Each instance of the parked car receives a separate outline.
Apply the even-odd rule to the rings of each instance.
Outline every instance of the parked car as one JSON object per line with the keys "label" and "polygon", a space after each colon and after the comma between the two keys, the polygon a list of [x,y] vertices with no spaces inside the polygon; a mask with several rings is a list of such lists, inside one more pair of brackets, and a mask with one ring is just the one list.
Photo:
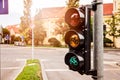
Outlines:
{"label": "parked car", "polygon": [[17,41],[15,41],[14,44],[16,46],[25,46],[27,44],[25,42]]}

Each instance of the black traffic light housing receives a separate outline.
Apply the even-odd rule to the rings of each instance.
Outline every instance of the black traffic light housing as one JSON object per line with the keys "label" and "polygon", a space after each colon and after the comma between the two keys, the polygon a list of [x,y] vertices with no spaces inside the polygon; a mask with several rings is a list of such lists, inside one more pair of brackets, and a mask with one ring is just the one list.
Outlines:
{"label": "black traffic light housing", "polygon": [[91,53],[90,46],[91,42],[90,35],[90,9],[88,7],[82,6],[82,7],[75,9],[77,8],[72,8],[68,9],[65,15],[65,20],[68,25],[69,25],[70,29],[70,30],[66,32],[65,37],[65,42],[69,47],[69,51],[65,56],[65,64],[66,64],[70,67],[68,68],[74,71],[78,71],[81,74],[89,74],[89,72],[91,68],[91,58],[90,60]]}

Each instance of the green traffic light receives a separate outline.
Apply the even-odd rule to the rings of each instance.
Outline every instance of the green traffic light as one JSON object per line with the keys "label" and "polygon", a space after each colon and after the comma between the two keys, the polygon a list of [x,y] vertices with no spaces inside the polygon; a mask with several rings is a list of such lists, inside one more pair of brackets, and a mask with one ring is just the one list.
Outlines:
{"label": "green traffic light", "polygon": [[69,61],[70,63],[71,64],[75,66],[79,66],[78,65],[77,57],[73,56],[74,57],[71,57]]}

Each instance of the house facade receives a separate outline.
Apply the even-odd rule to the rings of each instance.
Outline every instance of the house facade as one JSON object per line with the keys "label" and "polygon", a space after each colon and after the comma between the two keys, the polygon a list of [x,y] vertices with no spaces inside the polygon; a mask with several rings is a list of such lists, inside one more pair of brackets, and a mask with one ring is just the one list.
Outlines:
{"label": "house facade", "polygon": [[19,28],[19,24],[15,24],[17,25],[8,25],[6,28],[10,31],[10,35],[13,35],[17,37],[20,36]]}
{"label": "house facade", "polygon": [[113,0],[113,6],[114,4],[113,9],[114,14],[115,13],[118,12],[118,8],[120,7],[120,0]]}

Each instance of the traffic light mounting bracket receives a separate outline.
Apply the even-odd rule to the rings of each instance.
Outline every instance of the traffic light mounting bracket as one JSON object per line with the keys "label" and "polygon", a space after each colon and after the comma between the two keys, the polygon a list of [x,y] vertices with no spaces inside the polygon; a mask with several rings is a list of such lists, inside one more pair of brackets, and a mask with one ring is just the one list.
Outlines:
{"label": "traffic light mounting bracket", "polygon": [[103,4],[103,3],[99,1],[99,2],[96,0],[94,0],[92,3],[92,10],[95,11],[97,10],[97,5],[102,4]]}
{"label": "traffic light mounting bracket", "polygon": [[[85,6],[85,11],[86,13],[85,13],[86,14],[85,16],[86,16],[86,19],[85,19],[86,21],[85,21],[85,28],[89,29],[87,30],[88,32],[87,32],[87,36],[86,36],[87,37],[86,44],[88,44],[88,46],[86,48],[88,52],[86,52],[87,54],[84,55],[87,56],[87,59],[84,60],[89,60],[85,62],[88,62],[86,63],[85,68],[86,71],[85,71],[85,74],[87,74],[87,75],[92,75],[92,77],[93,79],[97,79],[96,75],[97,75],[97,70],[94,70],[94,69],[91,70],[91,57],[90,56],[91,56],[91,51],[90,51],[90,44],[89,44],[91,39],[90,39],[90,20],[91,19],[90,16],[91,16],[91,10],[92,10],[92,6],[91,5],[87,5]],[[89,54],[88,54],[89,53]]]}

